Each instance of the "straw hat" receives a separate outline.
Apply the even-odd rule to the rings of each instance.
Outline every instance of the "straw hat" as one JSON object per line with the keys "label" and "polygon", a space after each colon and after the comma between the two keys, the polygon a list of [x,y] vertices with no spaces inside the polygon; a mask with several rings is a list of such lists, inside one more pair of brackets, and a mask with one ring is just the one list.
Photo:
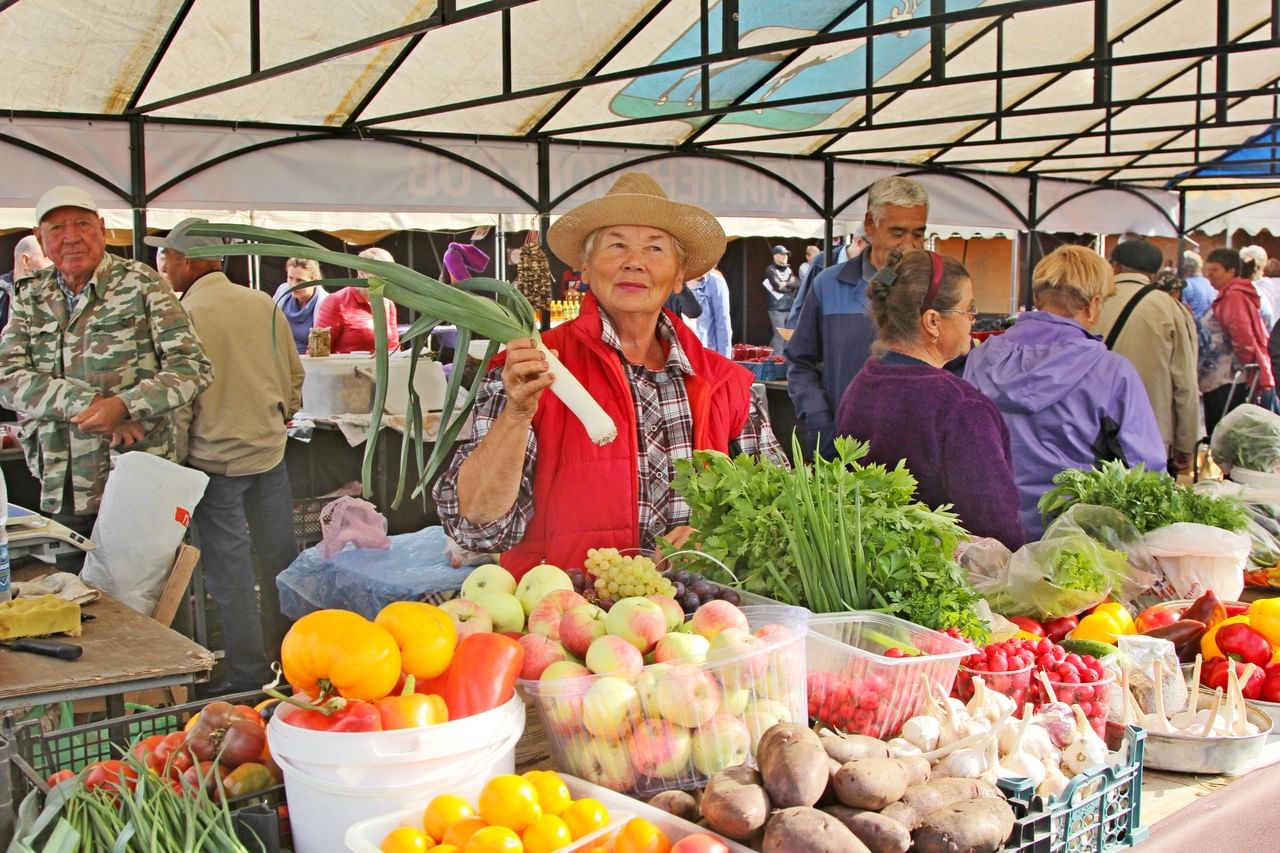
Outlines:
{"label": "straw hat", "polygon": [[653,178],[643,172],[627,172],[621,175],[606,195],[579,205],[556,220],[548,230],[548,244],[557,257],[574,269],[580,270],[583,264],[582,249],[586,237],[598,228],[617,225],[640,225],[662,229],[680,240],[686,251],[684,279],[689,280],[700,278],[718,263],[726,247],[725,233],[715,217],[700,206],[671,201]]}

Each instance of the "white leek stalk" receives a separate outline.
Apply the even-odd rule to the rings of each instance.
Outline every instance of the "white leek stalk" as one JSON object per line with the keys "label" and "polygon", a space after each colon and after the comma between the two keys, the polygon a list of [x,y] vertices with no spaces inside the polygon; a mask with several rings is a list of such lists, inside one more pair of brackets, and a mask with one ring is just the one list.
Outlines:
{"label": "white leek stalk", "polygon": [[550,389],[581,422],[592,442],[598,445],[608,444],[617,438],[617,429],[615,423],[579,381],[563,364],[540,340],[537,346],[547,359],[553,379]]}

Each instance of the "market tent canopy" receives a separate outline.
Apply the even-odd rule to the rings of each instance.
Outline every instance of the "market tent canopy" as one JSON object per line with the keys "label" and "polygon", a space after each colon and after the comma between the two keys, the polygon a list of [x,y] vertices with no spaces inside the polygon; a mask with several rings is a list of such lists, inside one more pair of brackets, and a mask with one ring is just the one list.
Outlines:
{"label": "market tent canopy", "polygon": [[[968,210],[943,214],[942,225],[1171,233],[1177,204],[1158,190],[1274,123],[1279,33],[1272,0],[1022,0],[811,0],[799,4],[764,0],[480,0],[345,2],[314,0],[306,5],[268,0],[14,0],[0,4],[0,39],[8,53],[0,72],[0,104],[11,117],[0,136],[7,166],[18,148],[33,158],[0,174],[0,205],[22,209],[55,177],[90,177],[122,208],[340,212],[352,227],[395,227],[393,217],[552,213],[633,163],[723,160],[730,180],[756,170],[767,176],[765,198],[715,211],[731,220],[807,221],[856,215],[859,192],[870,161],[966,176],[969,187],[941,194],[987,211],[979,220],[948,222]],[[693,184],[670,187],[682,199],[712,201],[733,191]],[[1148,195],[1075,186],[1050,179],[1150,188]]]}

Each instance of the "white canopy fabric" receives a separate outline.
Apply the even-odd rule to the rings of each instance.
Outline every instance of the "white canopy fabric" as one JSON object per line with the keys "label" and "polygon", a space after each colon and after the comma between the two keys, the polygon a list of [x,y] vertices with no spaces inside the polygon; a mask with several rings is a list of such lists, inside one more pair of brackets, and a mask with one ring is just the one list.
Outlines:
{"label": "white canopy fabric", "polygon": [[673,196],[704,204],[740,228],[809,228],[808,222],[856,218],[868,183],[881,173],[914,172],[930,187],[935,227],[1175,233],[1177,179],[1275,122],[1280,32],[1271,0],[944,0],[705,0],[665,0],[377,0],[308,0],[11,0],[0,3],[0,163],[0,226],[21,221],[41,191],[56,182],[91,184],[106,209],[145,209],[156,226],[189,211],[246,211],[260,221],[285,222],[289,211],[320,211],[351,227],[455,227],[556,212],[604,189],[624,167],[651,170]]}

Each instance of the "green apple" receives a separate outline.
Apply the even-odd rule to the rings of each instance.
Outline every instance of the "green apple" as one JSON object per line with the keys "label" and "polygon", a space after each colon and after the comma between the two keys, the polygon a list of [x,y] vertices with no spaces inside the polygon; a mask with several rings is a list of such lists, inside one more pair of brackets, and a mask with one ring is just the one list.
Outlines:
{"label": "green apple", "polygon": [[493,622],[495,632],[519,632],[523,630],[525,621],[525,613],[519,601],[514,595],[498,592],[482,592],[473,601],[489,614]]}
{"label": "green apple", "polygon": [[568,574],[559,568],[548,564],[541,564],[531,568],[520,580],[516,587],[514,594],[522,606],[527,616],[545,596],[557,589],[574,590],[573,582]]}
{"label": "green apple", "polygon": [[691,752],[694,766],[699,772],[709,777],[728,767],[746,763],[750,756],[750,735],[746,725],[738,718],[718,713],[708,720],[694,732]]}
{"label": "green apple", "polygon": [[663,662],[685,661],[699,664],[705,660],[710,643],[706,638],[696,634],[670,632],[660,638],[655,648],[654,655],[656,661]]}
{"label": "green apple", "polygon": [[667,631],[667,618],[660,605],[644,597],[628,597],[617,601],[607,613],[605,619],[605,626],[608,634],[623,638],[635,646],[644,654],[652,650],[658,641]]}
{"label": "green apple", "polygon": [[645,719],[636,725],[628,741],[628,754],[634,768],[641,777],[651,777],[665,779],[675,779],[685,774],[691,759],[692,741],[689,730],[663,719]]}
{"label": "green apple", "polygon": [[584,728],[595,738],[611,741],[618,741],[630,734],[633,724],[640,719],[641,706],[639,696],[634,686],[626,679],[613,676],[605,676],[597,679],[584,695],[582,705],[582,720]]}
{"label": "green apple", "polygon": [[514,594],[517,587],[516,579],[501,565],[491,563],[475,568],[462,583],[460,593],[462,598],[473,600],[479,595],[486,592],[496,592],[508,594]]}

